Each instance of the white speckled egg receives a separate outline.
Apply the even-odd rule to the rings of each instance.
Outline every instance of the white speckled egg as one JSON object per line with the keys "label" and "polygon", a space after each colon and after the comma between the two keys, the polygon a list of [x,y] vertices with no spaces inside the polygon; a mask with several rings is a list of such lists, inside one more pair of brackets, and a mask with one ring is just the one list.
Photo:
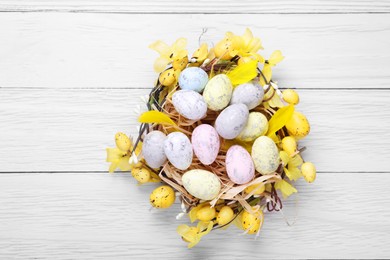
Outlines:
{"label": "white speckled egg", "polygon": [[215,198],[219,193],[221,188],[221,184],[217,176],[211,172],[205,170],[195,169],[196,170],[191,170],[187,172],[182,176],[182,180],[184,188],[192,195],[197,198],[204,200],[211,200]]}
{"label": "white speckled egg", "polygon": [[231,100],[231,104],[242,103],[246,105],[247,105],[248,109],[250,110],[256,107],[261,104],[262,101],[264,96],[264,91],[262,87],[257,83],[253,82],[249,82],[249,83],[242,84],[236,87],[233,92]]}
{"label": "white speckled egg", "polygon": [[152,131],[146,135],[143,142],[142,149],[142,154],[146,162],[150,167],[154,168],[158,168],[162,166],[166,161],[167,158],[164,152],[164,142],[167,138],[165,134],[160,131]]}
{"label": "white speckled egg", "polygon": [[260,136],[265,134],[268,130],[268,121],[267,119],[262,113],[258,112],[250,112],[249,115],[248,120],[244,128],[237,137],[237,139],[242,140],[240,141],[250,142],[254,140]]}
{"label": "white speckled egg", "polygon": [[172,102],[174,106],[178,113],[187,118],[193,120],[198,120],[202,118],[206,115],[207,109],[207,105],[204,100],[203,96],[196,92],[191,90],[179,90],[174,93],[172,97]]}
{"label": "white speckled egg", "polygon": [[226,139],[235,139],[244,128],[247,122],[249,112],[247,106],[243,104],[232,104],[223,110],[218,116],[215,122],[215,127],[220,136]]}
{"label": "white speckled egg", "polygon": [[208,81],[208,74],[202,69],[198,67],[190,67],[185,69],[180,73],[179,80],[179,85],[181,89],[192,90],[198,92],[202,92],[206,85]]}
{"label": "white speckled egg", "polygon": [[227,173],[231,181],[237,184],[243,184],[247,183],[253,179],[255,174],[255,170],[253,162],[251,156],[246,149],[241,146],[237,145],[232,145],[228,150],[226,156],[226,167]]}
{"label": "white speckled egg", "polygon": [[232,84],[229,78],[224,74],[218,74],[211,79],[207,84],[203,92],[203,96],[207,104],[208,108],[214,111],[219,111],[225,108],[229,103],[231,99],[233,89]]}
{"label": "white speckled egg", "polygon": [[196,127],[193,131],[191,139],[192,144],[194,152],[197,157],[204,165],[208,165],[212,164],[215,160],[218,154],[220,146],[220,141],[219,136],[215,128],[207,124],[203,124]]}
{"label": "white speckled egg", "polygon": [[252,151],[251,155],[255,166],[255,169],[259,172],[264,175],[270,174],[276,171],[280,163],[280,159],[278,149],[276,145],[272,139],[266,136],[262,136],[257,138],[254,143],[252,147]]}
{"label": "white speckled egg", "polygon": [[175,167],[181,170],[187,169],[190,165],[192,161],[193,156],[193,152],[191,143],[188,137],[184,134],[180,132],[173,132],[169,134],[164,142],[164,151],[170,163]]}

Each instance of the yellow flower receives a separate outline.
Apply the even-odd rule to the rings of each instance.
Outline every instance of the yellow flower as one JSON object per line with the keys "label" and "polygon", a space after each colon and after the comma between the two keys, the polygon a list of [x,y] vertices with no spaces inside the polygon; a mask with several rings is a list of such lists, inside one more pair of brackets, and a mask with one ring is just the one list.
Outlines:
{"label": "yellow flower", "polygon": [[284,167],[284,171],[286,175],[290,180],[295,181],[302,177],[302,173],[300,169],[298,168],[303,162],[302,157],[298,154],[295,155],[291,157],[288,153],[284,151],[280,151],[280,157],[283,163]]}
{"label": "yellow flower", "polygon": [[160,54],[160,57],[155,60],[154,67],[155,71],[159,73],[165,70],[168,65],[173,63],[174,62],[178,62],[176,63],[180,64],[182,59],[187,59],[187,57],[188,53],[186,49],[187,41],[185,38],[180,38],[176,40],[176,42],[171,46],[170,46],[160,40],[155,42],[148,47],[156,51]]}
{"label": "yellow flower", "polygon": [[272,78],[272,67],[276,66],[276,65],[284,59],[284,57],[281,52],[280,50],[277,50],[273,52],[268,60],[264,60],[259,62],[264,63],[264,66],[262,72],[263,76],[267,79],[265,80],[261,75],[260,80],[260,84],[263,86],[269,84]]}
{"label": "yellow flower", "polygon": [[192,64],[198,66],[200,65],[208,58],[209,54],[208,49],[208,45],[205,43],[203,43],[193,54],[191,58]]}
{"label": "yellow flower", "polygon": [[264,58],[260,55],[257,53],[260,49],[264,49],[259,38],[254,37],[250,29],[248,28],[247,28],[243,36],[241,36],[241,41],[239,41],[238,54],[239,56],[244,57],[251,57],[255,58],[258,62],[264,63]]}
{"label": "yellow flower", "polygon": [[213,222],[211,220],[209,223],[199,222],[196,227],[191,227],[187,225],[179,225],[177,229],[178,234],[181,236],[183,240],[189,243],[187,248],[191,248],[198,244],[203,236],[207,234],[212,230],[213,226]]}

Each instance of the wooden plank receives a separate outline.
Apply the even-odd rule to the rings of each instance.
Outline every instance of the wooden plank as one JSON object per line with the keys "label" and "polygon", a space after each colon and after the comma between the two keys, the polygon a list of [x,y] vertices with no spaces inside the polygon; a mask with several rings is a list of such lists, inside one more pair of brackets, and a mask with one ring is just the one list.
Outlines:
{"label": "wooden plank", "polygon": [[[134,108],[142,103],[138,97],[147,94],[150,90],[122,89],[100,89],[96,90],[76,89],[0,89],[0,171],[107,171],[108,165],[105,161],[105,148],[115,145],[113,138],[116,131],[122,131],[135,134],[137,125],[136,116],[133,112]],[[390,153],[390,115],[390,90],[300,90],[301,102],[296,109],[307,115],[312,127],[310,136],[301,143],[309,148],[304,155],[305,159],[315,163],[319,171],[345,172],[356,171],[360,172],[389,171],[390,161],[383,159],[385,155]]]}
{"label": "wooden plank", "polygon": [[150,88],[157,75],[152,71],[152,65],[158,54],[146,47],[158,38],[171,43],[180,36],[188,38],[190,53],[197,47],[202,28],[209,29],[202,39],[209,43],[216,43],[228,29],[241,35],[246,26],[250,26],[255,34],[262,38],[265,49],[264,53],[266,57],[275,49],[281,49],[287,58],[274,69],[274,77],[284,87],[311,88],[389,88],[390,53],[384,51],[390,44],[390,20],[386,14],[327,15],[233,14],[228,16],[215,14],[169,14],[163,15],[147,14],[118,15],[114,14],[45,13],[1,13],[0,18],[0,87],[7,88],[21,87],[31,88]]}
{"label": "wooden plank", "polygon": [[25,0],[3,0],[0,4],[0,11],[7,12],[99,12],[122,13],[225,13],[229,14],[234,13],[284,13],[288,14],[293,13],[360,13],[364,12],[371,13],[382,13],[390,11],[390,4],[386,1],[380,0],[370,1],[366,0],[342,1],[311,1],[307,0],[291,1],[269,1],[271,0],[258,1],[252,0],[243,2],[237,1],[224,1],[220,0],[216,1],[198,1],[192,0],[179,2],[170,0],[158,1],[147,1],[135,0],[131,1],[119,0],[110,1],[104,0],[90,1],[92,0],[70,1],[32,0],[29,1]]}
{"label": "wooden plank", "polygon": [[288,227],[279,213],[266,213],[266,219],[259,240],[254,240],[253,236],[240,236],[241,232],[233,226],[224,231],[219,230],[204,237],[200,244],[192,250],[188,250],[185,244],[176,233],[176,227],[181,223],[187,223],[186,218],[178,221],[174,218],[180,210],[178,203],[168,210],[160,211],[154,210],[150,211],[148,196],[154,185],[138,186],[129,174],[97,174],[91,173],[28,174],[0,174],[0,246],[1,258],[78,259],[148,259],[158,257],[162,259],[253,259],[259,256],[266,259],[307,258],[390,258],[390,251],[388,244],[390,237],[390,208],[388,183],[390,182],[390,173],[327,173],[319,174],[316,182],[311,185],[299,182],[299,197],[296,209],[293,197],[284,206],[285,215],[292,221],[298,209],[298,218],[295,225]]}

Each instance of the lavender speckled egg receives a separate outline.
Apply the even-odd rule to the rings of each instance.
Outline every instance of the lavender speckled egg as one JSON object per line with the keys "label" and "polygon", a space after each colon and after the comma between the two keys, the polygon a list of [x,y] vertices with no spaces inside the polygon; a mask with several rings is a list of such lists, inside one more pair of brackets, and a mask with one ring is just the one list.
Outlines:
{"label": "lavender speckled egg", "polygon": [[247,122],[249,113],[247,106],[243,104],[232,104],[223,110],[218,116],[215,122],[215,127],[220,136],[226,139],[233,139],[237,137],[244,128]]}
{"label": "lavender speckled egg", "polygon": [[253,141],[257,138],[262,135],[265,135],[268,130],[268,121],[267,119],[262,113],[258,112],[250,112],[249,115],[248,120],[244,128],[237,137],[237,139],[245,142],[249,142]]}
{"label": "lavender speckled egg", "polygon": [[228,150],[226,156],[226,167],[227,173],[231,181],[237,184],[244,184],[250,181],[254,178],[255,172],[254,164],[252,160],[251,155],[242,146],[236,145],[232,145]]}
{"label": "lavender speckled egg", "polygon": [[271,174],[276,171],[279,166],[280,162],[280,158],[278,149],[276,145],[272,139],[266,136],[259,136],[255,141],[253,145],[251,154],[256,170],[260,173],[264,175]]}
{"label": "lavender speckled egg", "polygon": [[182,180],[184,188],[192,195],[197,198],[204,200],[211,200],[215,198],[219,193],[221,188],[221,184],[217,176],[211,172],[204,170],[198,169],[194,169],[196,170],[191,170],[187,172],[182,176]]}
{"label": "lavender speckled egg", "polygon": [[202,92],[206,85],[208,81],[208,74],[202,69],[198,67],[190,67],[185,69],[180,73],[179,80],[179,85],[181,89],[192,90],[198,92]]}
{"label": "lavender speckled egg", "polygon": [[247,105],[248,109],[250,110],[256,107],[261,104],[262,101],[264,96],[264,91],[262,87],[256,82],[251,82],[243,84],[242,84],[236,87],[233,92],[231,100],[231,104],[242,103],[246,105]]}
{"label": "lavender speckled egg", "polygon": [[175,167],[181,170],[185,170],[189,167],[192,162],[193,154],[192,146],[190,141],[188,137],[184,134],[180,132],[173,132],[169,134],[164,142],[164,151],[170,163]]}
{"label": "lavender speckled egg", "polygon": [[187,118],[191,120],[198,120],[202,118],[206,115],[207,109],[207,105],[204,100],[203,96],[196,92],[191,90],[178,90],[173,94],[172,99],[173,104],[178,113]]}
{"label": "lavender speckled egg", "polygon": [[158,168],[160,167],[166,162],[167,158],[164,152],[164,141],[165,141],[167,137],[166,136],[163,132],[159,131],[152,131],[146,135],[143,142],[142,149],[142,154],[146,162],[150,167],[154,168]]}
{"label": "lavender speckled egg", "polygon": [[219,136],[215,128],[207,124],[203,124],[196,127],[193,131],[191,139],[192,144],[194,152],[197,157],[204,165],[208,165],[212,164],[215,160],[219,152],[220,144]]}
{"label": "lavender speckled egg", "polygon": [[229,103],[231,99],[233,89],[232,84],[229,78],[224,74],[218,74],[211,79],[207,84],[203,92],[203,96],[207,104],[208,108],[214,111],[219,111],[225,108]]}

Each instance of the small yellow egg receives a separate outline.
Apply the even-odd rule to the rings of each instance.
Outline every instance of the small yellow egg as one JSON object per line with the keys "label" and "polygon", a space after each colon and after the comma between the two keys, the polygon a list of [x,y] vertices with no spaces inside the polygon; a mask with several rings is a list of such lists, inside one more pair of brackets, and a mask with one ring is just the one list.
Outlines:
{"label": "small yellow egg", "polygon": [[304,178],[308,183],[313,183],[316,178],[316,169],[314,164],[310,162],[306,162],[301,165],[301,171]]}
{"label": "small yellow egg", "polygon": [[206,206],[203,207],[197,211],[196,215],[198,220],[204,221],[206,222],[211,220],[215,218],[216,214],[216,211],[214,207]]}
{"label": "small yellow egg", "polygon": [[234,211],[228,206],[223,206],[220,210],[217,216],[217,221],[218,225],[222,226],[227,224],[233,220],[234,216]]}
{"label": "small yellow egg", "polygon": [[175,72],[173,68],[166,70],[161,73],[159,77],[159,82],[164,86],[171,86],[177,82],[175,81],[177,81]]}
{"label": "small yellow egg", "polygon": [[262,210],[260,210],[252,214],[245,210],[242,215],[242,225],[245,230],[248,230],[248,234],[254,234],[258,232],[262,225],[264,217]]}
{"label": "small yellow egg", "polygon": [[289,156],[292,156],[296,151],[297,147],[297,143],[294,137],[290,136],[289,136],[282,138],[282,149],[286,152],[287,152]]}
{"label": "small yellow egg", "polygon": [[215,55],[216,57],[221,59],[222,60],[229,60],[233,58],[233,56],[231,56],[230,52],[233,48],[233,42],[227,38],[224,39],[215,45],[214,50]]}
{"label": "small yellow egg", "polygon": [[188,63],[188,58],[186,55],[185,57],[181,59],[177,59],[173,61],[172,65],[174,70],[179,70],[181,71],[185,69]]}
{"label": "small yellow egg", "polygon": [[150,171],[146,168],[142,167],[143,168],[137,168],[139,167],[132,169],[132,176],[140,183],[146,183],[150,180],[151,176],[151,175]]}
{"label": "small yellow egg", "polygon": [[252,193],[250,192],[254,191],[253,195],[258,195],[262,194],[265,190],[265,185],[261,184],[253,184],[255,185],[251,185],[246,188],[245,191],[247,194]]}
{"label": "small yellow egg", "polygon": [[150,197],[150,201],[153,207],[160,208],[167,208],[171,206],[174,203],[175,199],[175,193],[173,189],[169,186],[165,185],[157,188],[151,193]]}
{"label": "small yellow egg", "polygon": [[304,138],[305,136],[309,134],[310,130],[310,125],[306,117],[301,113],[297,111],[294,111],[291,119],[285,125],[288,131],[288,133],[298,139]]}
{"label": "small yellow egg", "polygon": [[117,132],[115,136],[115,142],[117,147],[121,150],[125,152],[129,150],[131,146],[131,141],[127,135],[121,132]]}
{"label": "small yellow egg", "polygon": [[283,91],[282,94],[283,99],[288,103],[293,105],[297,105],[299,102],[299,96],[297,92],[295,90],[291,89],[287,89]]}

